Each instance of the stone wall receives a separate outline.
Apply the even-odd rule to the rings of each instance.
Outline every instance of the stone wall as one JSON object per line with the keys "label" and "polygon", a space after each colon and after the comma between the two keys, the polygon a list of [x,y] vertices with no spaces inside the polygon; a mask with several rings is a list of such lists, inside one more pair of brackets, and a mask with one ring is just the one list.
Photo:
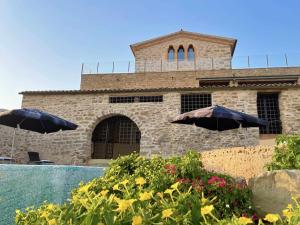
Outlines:
{"label": "stone wall", "polygon": [[[18,131],[16,146],[17,150],[15,156],[24,163],[28,160],[26,153],[28,150],[40,152],[42,159],[49,159],[61,164],[84,163],[91,158],[91,139],[93,131],[97,124],[102,120],[110,116],[117,115],[125,115],[135,122],[141,131],[141,154],[148,156],[152,154],[159,154],[165,156],[181,154],[190,149],[202,151],[214,148],[219,148],[248,145],[257,145],[259,139],[258,128],[243,129],[220,132],[207,130],[205,129],[187,125],[171,124],[169,121],[180,113],[180,92],[169,92],[167,93],[161,93],[164,97],[164,101],[155,103],[128,103],[116,104],[108,103],[109,95],[105,94],[86,93],[76,94],[32,94],[24,95],[23,100],[23,107],[36,108],[49,112],[71,121],[79,125],[78,129],[74,131],[59,132],[54,134],[42,135],[31,132],[23,131]],[[221,104],[228,107],[239,110],[243,110],[252,114],[256,115],[255,91],[239,90],[241,91],[226,91],[228,92],[217,91],[212,93],[212,99],[213,103]],[[8,129],[8,137],[3,138],[3,133],[1,134],[0,149],[7,153],[10,149],[12,133],[12,129]],[[136,93],[140,96],[144,93]],[[248,101],[253,98],[254,100]]]}
{"label": "stone wall", "polygon": [[86,74],[81,76],[81,90],[111,89],[137,89],[170,88],[199,87],[199,83],[197,78],[226,77],[237,76],[259,76],[282,75],[300,75],[300,67],[289,67],[287,68],[274,68],[252,69],[209,70],[197,71],[185,71],[163,72],[136,73],[130,74],[106,74],[88,75]]}
{"label": "stone wall", "polygon": [[271,161],[274,151],[274,146],[252,146],[250,147],[239,147],[223,149],[219,149],[208,151],[202,153],[202,161],[204,166],[207,170],[212,171],[223,173],[235,177],[243,177],[248,180],[251,178],[255,177],[266,171],[265,165]]}
{"label": "stone wall", "polygon": [[293,134],[299,133],[300,129],[300,89],[287,89],[289,90],[284,90],[280,92],[279,99],[279,104],[281,116],[281,120],[284,133]]}
{"label": "stone wall", "polygon": [[[146,72],[177,71],[196,70],[219,69],[227,69],[231,68],[231,48],[229,45],[214,43],[206,41],[192,39],[187,37],[181,37],[146,47],[136,51],[135,54],[136,72],[141,72],[148,71]],[[195,60],[190,61],[186,60],[177,62],[177,52],[179,47],[182,46],[185,51],[185,59],[187,59],[187,52],[190,45],[192,45],[194,49],[195,55]],[[175,51],[175,57],[174,62],[170,62],[167,60],[168,50],[171,45]]]}

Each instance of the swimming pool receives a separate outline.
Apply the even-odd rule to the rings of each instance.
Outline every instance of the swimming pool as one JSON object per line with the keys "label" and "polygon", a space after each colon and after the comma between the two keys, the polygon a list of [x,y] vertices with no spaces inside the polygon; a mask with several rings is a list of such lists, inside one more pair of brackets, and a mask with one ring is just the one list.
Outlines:
{"label": "swimming pool", "polygon": [[105,168],[101,167],[70,166],[58,165],[25,165],[3,164],[0,167],[0,225],[7,225],[14,224],[15,210],[18,209],[24,209],[29,206],[37,206],[46,201],[53,203],[62,203],[68,199],[73,188],[77,187],[80,182],[86,182],[103,175]]}

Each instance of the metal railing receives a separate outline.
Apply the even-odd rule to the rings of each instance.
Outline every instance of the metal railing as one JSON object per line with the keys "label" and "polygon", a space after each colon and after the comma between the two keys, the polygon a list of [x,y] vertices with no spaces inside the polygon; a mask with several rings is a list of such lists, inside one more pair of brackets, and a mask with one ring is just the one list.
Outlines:
{"label": "metal railing", "polygon": [[199,58],[196,60],[169,61],[164,59],[154,60],[149,60],[145,59],[133,61],[116,61],[108,62],[82,63],[81,74],[101,74],[124,73],[149,72],[158,72],[181,71],[209,70],[228,69],[264,68],[279,67],[295,67],[300,66],[300,53],[291,53],[289,54],[274,54],[258,55],[246,56],[224,57],[213,57]]}

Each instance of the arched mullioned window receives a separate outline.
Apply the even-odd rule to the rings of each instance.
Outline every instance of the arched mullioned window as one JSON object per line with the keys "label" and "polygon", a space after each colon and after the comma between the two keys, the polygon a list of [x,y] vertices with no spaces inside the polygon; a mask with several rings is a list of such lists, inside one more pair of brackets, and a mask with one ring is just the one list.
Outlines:
{"label": "arched mullioned window", "polygon": [[175,56],[175,52],[173,47],[171,45],[168,50],[168,61],[174,61]]}
{"label": "arched mullioned window", "polygon": [[194,48],[193,45],[189,45],[188,50],[188,59],[189,61],[193,61],[195,58]]}
{"label": "arched mullioned window", "polygon": [[185,60],[185,52],[183,46],[179,46],[178,51],[178,58],[177,56],[178,61],[182,61]]}

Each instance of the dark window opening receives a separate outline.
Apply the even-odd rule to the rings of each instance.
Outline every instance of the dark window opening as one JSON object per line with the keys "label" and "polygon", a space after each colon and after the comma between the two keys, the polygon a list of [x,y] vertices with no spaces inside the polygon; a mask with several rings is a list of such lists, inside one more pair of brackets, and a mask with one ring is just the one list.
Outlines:
{"label": "dark window opening", "polygon": [[168,61],[174,61],[174,57],[175,59],[174,54],[175,52],[173,47],[171,45],[168,50]]}
{"label": "dark window opening", "polygon": [[185,57],[185,54],[183,46],[180,46],[178,50],[178,61],[184,61]]}
{"label": "dark window opening", "polygon": [[181,113],[183,113],[195,110],[201,108],[203,108],[211,106],[212,104],[211,94],[183,94],[185,95],[181,95]]}
{"label": "dark window opening", "polygon": [[193,61],[195,58],[194,49],[192,45],[190,45],[188,49],[188,59],[189,61]]}
{"label": "dark window opening", "polygon": [[257,98],[257,105],[258,117],[267,121],[268,121],[268,125],[266,126],[262,126],[259,128],[260,134],[281,134],[282,132],[282,128],[280,118],[280,114],[278,98],[278,93],[258,93]]}
{"label": "dark window opening", "polygon": [[109,102],[112,103],[130,103],[147,102],[163,102],[163,96],[117,96],[119,97],[111,96],[113,97],[109,97]]}

